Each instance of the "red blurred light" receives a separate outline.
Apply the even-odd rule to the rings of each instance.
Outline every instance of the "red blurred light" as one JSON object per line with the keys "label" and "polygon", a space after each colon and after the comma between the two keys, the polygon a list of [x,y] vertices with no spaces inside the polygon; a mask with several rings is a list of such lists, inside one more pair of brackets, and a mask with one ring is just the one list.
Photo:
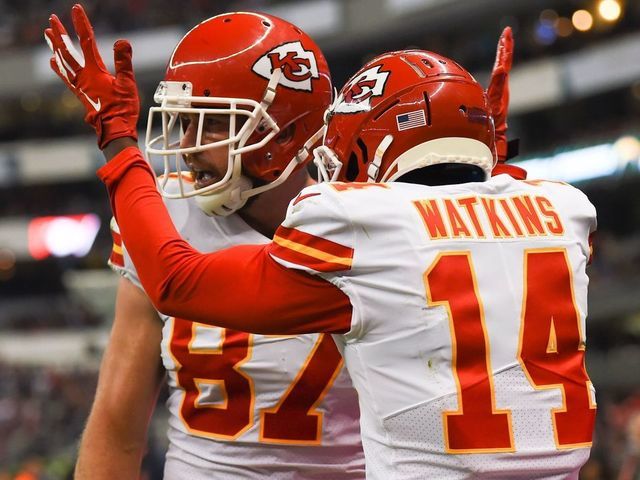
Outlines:
{"label": "red blurred light", "polygon": [[62,257],[68,255],[83,256],[87,254],[91,247],[100,227],[100,220],[96,214],[80,214],[79,215],[38,217],[30,221],[28,228],[28,246],[30,254],[35,260],[42,260],[50,256]]}

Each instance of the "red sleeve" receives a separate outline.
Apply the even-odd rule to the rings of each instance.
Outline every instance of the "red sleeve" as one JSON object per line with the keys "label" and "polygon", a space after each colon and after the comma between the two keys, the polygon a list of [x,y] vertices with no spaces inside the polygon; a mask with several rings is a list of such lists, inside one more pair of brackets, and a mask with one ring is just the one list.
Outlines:
{"label": "red sleeve", "polygon": [[129,146],[98,171],[98,175],[108,188],[112,208],[128,251],[135,265],[145,291],[157,309],[165,314],[231,329],[268,334],[294,334],[314,332],[345,333],[350,329],[352,309],[349,299],[339,288],[319,277],[283,267],[273,260],[269,254],[270,245],[245,245],[207,254],[200,253],[183,240],[176,230],[156,188],[155,176],[137,148]]}

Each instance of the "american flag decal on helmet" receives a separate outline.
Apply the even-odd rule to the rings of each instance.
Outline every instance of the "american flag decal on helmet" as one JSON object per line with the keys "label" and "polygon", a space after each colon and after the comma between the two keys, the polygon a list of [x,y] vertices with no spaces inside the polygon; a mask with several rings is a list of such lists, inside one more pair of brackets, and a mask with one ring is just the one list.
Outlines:
{"label": "american flag decal on helmet", "polygon": [[426,119],[424,110],[419,110],[401,114],[396,116],[396,119],[398,131],[402,131],[410,129],[419,127],[426,126]]}

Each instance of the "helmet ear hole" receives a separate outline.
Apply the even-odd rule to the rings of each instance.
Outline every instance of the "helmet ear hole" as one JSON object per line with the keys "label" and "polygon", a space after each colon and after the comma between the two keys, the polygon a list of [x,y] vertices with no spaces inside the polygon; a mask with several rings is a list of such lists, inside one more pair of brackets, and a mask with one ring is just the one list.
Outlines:
{"label": "helmet ear hole", "polygon": [[358,176],[360,170],[359,166],[359,162],[356,153],[352,152],[349,158],[348,165],[347,163],[346,177],[347,181],[351,182],[355,180]]}
{"label": "helmet ear hole", "polygon": [[280,132],[276,137],[274,141],[280,145],[285,145],[293,139],[295,135],[295,125],[296,124],[292,123]]}

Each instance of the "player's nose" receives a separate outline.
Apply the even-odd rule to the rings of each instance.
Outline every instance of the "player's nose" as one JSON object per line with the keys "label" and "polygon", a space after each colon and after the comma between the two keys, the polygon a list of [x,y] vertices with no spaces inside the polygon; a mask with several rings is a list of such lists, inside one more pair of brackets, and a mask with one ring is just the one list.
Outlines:
{"label": "player's nose", "polygon": [[182,136],[180,140],[180,148],[186,148],[191,147],[196,145],[197,133],[197,122],[190,121],[187,125],[183,132]]}

